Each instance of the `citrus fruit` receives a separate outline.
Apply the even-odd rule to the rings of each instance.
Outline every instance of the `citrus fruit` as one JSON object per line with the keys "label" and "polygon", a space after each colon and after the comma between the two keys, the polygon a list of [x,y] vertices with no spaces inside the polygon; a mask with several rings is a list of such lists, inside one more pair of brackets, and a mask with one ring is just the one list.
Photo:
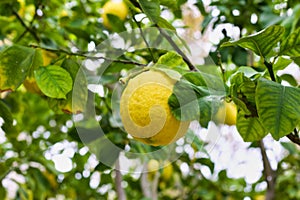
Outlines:
{"label": "citrus fruit", "polygon": [[228,125],[235,125],[236,123],[237,114],[237,110],[236,105],[232,102],[224,102],[224,103],[219,109],[216,115],[216,121],[219,123],[223,123],[223,122]]}
{"label": "citrus fruit", "polygon": [[172,176],[173,172],[173,168],[172,164],[168,161],[167,161],[164,166],[162,173],[162,179],[166,181],[170,180],[170,179]]}
{"label": "citrus fruit", "polygon": [[159,162],[157,160],[153,159],[149,160],[149,161],[147,165],[147,169],[149,173],[154,173],[158,171],[160,166],[159,167]]}
{"label": "citrus fruit", "polygon": [[134,138],[146,144],[156,146],[169,144],[184,136],[189,126],[190,122],[185,122],[177,120],[172,114],[168,103],[168,99],[172,93],[173,86],[177,82],[172,79],[163,72],[150,70],[139,74],[133,78],[129,80],[127,85],[122,94],[120,102],[120,114],[126,132],[130,134]]}
{"label": "citrus fruit", "polygon": [[121,20],[124,21],[128,13],[128,9],[126,4],[122,1],[117,1],[111,0],[104,4],[103,9],[102,17],[103,21],[103,24],[106,28],[111,29],[112,25],[109,20],[107,16],[107,14],[115,15],[116,16]]}

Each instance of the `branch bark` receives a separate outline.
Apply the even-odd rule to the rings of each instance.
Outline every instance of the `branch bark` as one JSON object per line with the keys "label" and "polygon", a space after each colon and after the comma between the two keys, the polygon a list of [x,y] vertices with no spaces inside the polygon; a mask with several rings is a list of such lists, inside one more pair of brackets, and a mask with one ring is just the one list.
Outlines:
{"label": "branch bark", "polygon": [[120,162],[118,158],[116,161],[115,168],[116,177],[115,175],[116,190],[117,194],[119,200],[125,200],[127,199],[126,196],[125,192],[122,186],[122,175],[120,171]]}
{"label": "branch bark", "polygon": [[267,183],[267,187],[266,198],[264,199],[269,200],[274,200],[275,198],[275,194],[276,176],[276,171],[273,170],[270,163],[269,159],[266,153],[266,151],[263,140],[261,140],[260,142],[259,140],[259,145],[261,152],[264,169],[264,173],[265,179]]}
{"label": "branch bark", "polygon": [[142,171],[140,182],[141,180],[141,186],[144,197],[154,200],[156,200],[158,199],[158,195],[157,191],[159,179],[160,174],[159,171],[156,172],[154,176],[153,180],[149,180],[148,176],[147,167],[147,163],[144,164],[143,173]]}

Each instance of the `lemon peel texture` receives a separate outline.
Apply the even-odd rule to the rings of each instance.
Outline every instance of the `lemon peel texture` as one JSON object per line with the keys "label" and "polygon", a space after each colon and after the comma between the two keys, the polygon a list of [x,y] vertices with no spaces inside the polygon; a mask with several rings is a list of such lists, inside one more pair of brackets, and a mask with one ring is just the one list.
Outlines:
{"label": "lemon peel texture", "polygon": [[173,87],[176,81],[167,76],[165,73],[158,71],[154,71],[150,70],[142,73],[129,80],[127,85],[121,96],[120,107],[120,114],[125,130],[137,140],[150,145],[156,146],[169,144],[184,136],[188,129],[190,122],[185,122],[177,120],[172,114],[168,103],[168,99],[172,92]]}

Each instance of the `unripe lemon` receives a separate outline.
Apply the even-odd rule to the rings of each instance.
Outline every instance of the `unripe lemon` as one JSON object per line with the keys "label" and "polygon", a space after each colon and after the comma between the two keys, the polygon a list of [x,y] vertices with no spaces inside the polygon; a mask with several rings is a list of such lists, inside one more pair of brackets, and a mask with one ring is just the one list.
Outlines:
{"label": "unripe lemon", "polygon": [[107,14],[111,14],[116,16],[121,20],[125,20],[126,17],[128,13],[128,8],[126,4],[122,1],[115,1],[111,0],[106,3],[105,4],[103,7],[102,20],[103,18],[103,24],[106,28],[111,29],[112,24],[110,22],[107,16]]}
{"label": "unripe lemon", "polygon": [[223,123],[223,122],[228,125],[235,125],[236,123],[237,114],[237,110],[236,106],[233,102],[227,103],[229,102],[225,102],[219,109],[215,117],[217,122],[219,123]]}
{"label": "unripe lemon", "polygon": [[122,94],[120,104],[120,115],[126,132],[133,136],[135,139],[147,144],[155,146],[162,145],[166,145],[175,141],[184,136],[188,129],[190,122],[185,122],[177,120],[172,114],[168,103],[168,99],[172,93],[173,87],[176,81],[172,79],[163,72],[150,70],[150,71],[143,72],[128,81],[128,83]]}

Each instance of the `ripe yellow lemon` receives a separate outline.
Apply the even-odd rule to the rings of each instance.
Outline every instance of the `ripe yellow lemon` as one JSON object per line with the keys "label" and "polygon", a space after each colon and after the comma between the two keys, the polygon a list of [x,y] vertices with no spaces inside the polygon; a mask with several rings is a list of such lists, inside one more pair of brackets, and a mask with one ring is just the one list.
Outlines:
{"label": "ripe yellow lemon", "polygon": [[190,122],[185,122],[177,120],[172,114],[168,103],[168,99],[172,93],[173,87],[176,81],[172,79],[163,72],[150,70],[150,71],[143,72],[128,81],[128,83],[122,94],[120,102],[120,113],[123,124],[126,131],[137,140],[150,145],[156,146],[169,144],[184,136],[189,126]]}
{"label": "ripe yellow lemon", "polygon": [[219,109],[215,117],[217,122],[219,123],[223,123],[223,122],[228,125],[235,125],[236,123],[237,114],[237,110],[236,106],[233,102],[227,103],[229,102],[225,102]]}
{"label": "ripe yellow lemon", "polygon": [[128,8],[126,4],[122,1],[118,1],[110,0],[103,6],[103,12],[102,14],[103,24],[106,28],[111,29],[112,25],[109,20],[107,16],[107,14],[111,14],[116,16],[121,20],[125,20],[126,17],[128,13]]}

